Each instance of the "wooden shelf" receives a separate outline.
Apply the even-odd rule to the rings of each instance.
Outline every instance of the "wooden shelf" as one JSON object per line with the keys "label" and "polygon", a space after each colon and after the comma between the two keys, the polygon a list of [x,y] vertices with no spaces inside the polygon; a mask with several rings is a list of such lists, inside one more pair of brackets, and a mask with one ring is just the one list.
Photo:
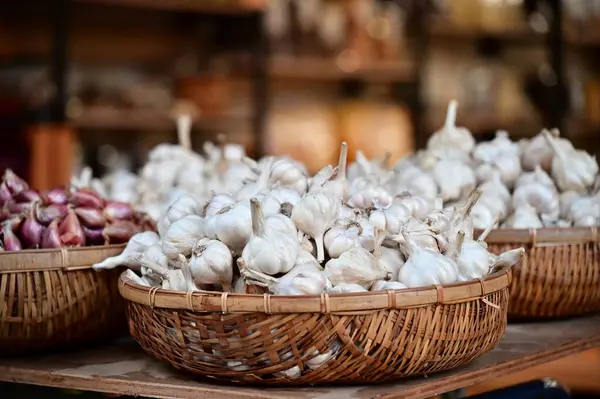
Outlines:
{"label": "wooden shelf", "polygon": [[[72,123],[76,128],[83,129],[93,129],[115,131],[133,130],[146,131],[170,131],[175,129],[175,120],[168,112],[164,112],[153,110],[122,110],[98,107],[96,108],[92,107],[84,110]],[[239,126],[243,123],[250,124],[249,119],[238,115],[227,115],[225,116],[209,117],[207,116],[198,118],[194,123],[195,127],[212,130],[218,130],[227,129],[233,126]]]}
{"label": "wooden shelf", "polygon": [[414,74],[413,67],[411,62],[384,61],[368,62],[342,62],[338,59],[299,57],[275,56],[271,58],[269,67],[272,78],[300,79],[323,80],[359,79],[375,83],[380,82],[405,82],[414,80]]}
{"label": "wooden shelf", "polygon": [[460,39],[471,40],[485,38],[489,38],[504,41],[528,44],[539,43],[543,42],[544,36],[530,29],[526,26],[517,29],[497,30],[499,31],[490,30],[480,27],[466,27],[456,26],[446,22],[441,21],[438,23],[431,23],[429,30],[430,34],[435,37],[453,39]]}
{"label": "wooden shelf", "polygon": [[81,3],[107,5],[123,7],[131,7],[153,9],[172,11],[183,11],[204,13],[217,14],[241,14],[258,11],[265,7],[265,0],[75,0]]}
{"label": "wooden shelf", "polygon": [[574,319],[539,323],[511,324],[501,342],[494,350],[464,367],[451,371],[418,378],[411,378],[396,383],[365,386],[276,388],[272,387],[248,387],[218,384],[181,374],[173,369],[145,355],[135,342],[125,340],[112,345],[78,353],[52,355],[43,357],[0,359],[0,381],[21,383],[135,396],[176,399],[209,398],[241,398],[288,399],[333,397],[348,398],[394,398],[417,399],[425,398],[490,380],[596,347],[600,346],[600,315]]}

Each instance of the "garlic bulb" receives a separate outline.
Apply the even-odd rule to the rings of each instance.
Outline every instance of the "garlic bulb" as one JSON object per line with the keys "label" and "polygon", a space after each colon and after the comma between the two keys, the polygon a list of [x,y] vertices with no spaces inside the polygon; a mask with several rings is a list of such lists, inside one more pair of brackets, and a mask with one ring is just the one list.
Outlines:
{"label": "garlic bulb", "polygon": [[236,193],[235,197],[237,201],[247,200],[253,197],[261,197],[267,194],[267,190],[269,186],[269,180],[273,163],[273,158],[269,158],[266,165],[264,165],[262,170],[256,182],[250,182],[246,184]]}
{"label": "garlic bulb", "polygon": [[252,234],[252,223],[250,205],[248,201],[243,201],[222,208],[215,216],[205,218],[204,234],[206,238],[215,239],[219,240],[236,253],[240,253],[248,242]]}
{"label": "garlic bulb", "polygon": [[325,274],[331,281],[334,286],[341,284],[357,284],[367,289],[377,280],[388,278],[390,273],[380,261],[363,247],[355,246],[346,251],[336,259],[332,259],[327,262],[325,266]]}
{"label": "garlic bulb", "polygon": [[403,192],[408,192],[414,195],[429,199],[435,198],[438,192],[437,184],[431,174],[425,172],[418,167],[414,166],[410,166],[403,170],[398,170],[392,178],[387,184],[388,192],[393,195],[397,195]]}
{"label": "garlic bulb", "polygon": [[392,203],[393,199],[386,189],[379,184],[373,181],[374,177],[370,179],[366,178],[358,178],[355,182],[361,181],[358,179],[367,179],[368,184],[357,190],[353,183],[348,200],[349,205],[361,209],[365,209],[373,207],[377,209],[384,209],[389,207]]}
{"label": "garlic bulb", "polygon": [[522,185],[516,188],[513,194],[513,207],[516,209],[524,205],[528,205],[536,210],[537,213],[549,219],[554,220],[558,218],[560,211],[560,207],[558,193],[548,186],[538,183],[533,183],[526,185]]}
{"label": "garlic bulb", "polygon": [[515,208],[514,213],[507,219],[503,225],[503,227],[508,228],[520,229],[541,228],[543,227],[542,221],[539,218],[535,208],[534,208],[527,203],[524,203]]}
{"label": "garlic bulb", "polygon": [[318,294],[324,292],[327,285],[327,279],[323,271],[312,265],[308,264],[296,266],[283,276],[277,279],[249,268],[240,267],[240,271],[247,284],[252,284],[267,287],[269,291],[276,295],[309,295]]}
{"label": "garlic bulb", "polygon": [[588,188],[593,185],[599,170],[598,165],[595,158],[584,151],[572,149],[566,151],[563,147],[556,143],[555,138],[548,132],[543,132],[544,136],[548,142],[555,154],[552,160],[551,169],[552,176],[556,182],[558,187],[562,191],[572,190],[581,193],[586,193]]}
{"label": "garlic bulb", "polygon": [[384,247],[380,247],[380,256],[379,261],[385,269],[391,273],[391,280],[397,280],[399,271],[404,264],[404,259],[399,251],[397,250]]}
{"label": "garlic bulb", "polygon": [[189,262],[189,266],[192,277],[196,285],[207,284],[218,284],[223,287],[223,291],[227,292],[231,291],[231,286],[233,274],[233,261],[231,252],[227,246],[221,242],[216,240],[202,239],[196,242],[192,250],[192,256]]}
{"label": "garlic bulb", "polygon": [[169,224],[184,217],[190,215],[201,215],[201,207],[195,199],[189,195],[185,194],[175,200],[169,207],[166,214]]}
{"label": "garlic bulb", "polygon": [[179,254],[186,256],[190,255],[193,246],[196,240],[202,237],[204,232],[203,225],[203,219],[196,215],[189,215],[172,223],[169,227],[168,231],[162,239],[162,249],[165,255],[171,259],[177,259]]}
{"label": "garlic bulb", "polygon": [[347,142],[342,142],[339,159],[339,163],[335,173],[330,179],[323,184],[321,190],[331,194],[336,198],[338,198],[342,201],[347,199],[348,193],[348,183],[346,179],[347,153]]}
{"label": "garlic bulb", "polygon": [[335,286],[328,290],[328,292],[332,294],[339,293],[350,293],[363,292],[367,292],[369,291],[362,286],[358,284],[349,284],[343,283]]}
{"label": "garlic bulb", "polygon": [[317,259],[320,263],[325,259],[324,254],[323,237],[326,230],[331,227],[339,211],[340,205],[340,201],[327,192],[321,191],[321,192],[305,194],[293,209],[291,218],[297,226],[299,230],[311,236],[315,241],[317,248]]}
{"label": "garlic bulb", "polygon": [[149,284],[143,279],[136,274],[131,269],[127,269],[125,272],[125,277],[132,281],[134,283],[143,286],[149,286]]}
{"label": "garlic bulb", "polygon": [[549,175],[539,166],[536,166],[533,171],[534,172],[523,173],[517,180],[515,187],[516,188],[534,183],[538,183],[546,186],[553,189],[556,189],[553,181]]}
{"label": "garlic bulb", "polygon": [[299,195],[303,195],[307,190],[308,182],[304,166],[291,159],[283,158],[274,162],[271,167],[269,181],[273,187],[284,187],[292,189]]}
{"label": "garlic bulb", "polygon": [[458,280],[458,267],[455,261],[437,252],[421,248],[409,235],[404,233],[403,250],[409,255],[407,261],[400,269],[398,275],[398,281],[410,288],[427,286],[437,284],[449,284]]}
{"label": "garlic bulb", "polygon": [[332,167],[331,165],[328,165],[322,169],[314,176],[310,179],[309,188],[309,192],[313,193],[314,192],[321,190],[323,185],[331,179],[337,171],[337,168]]}
{"label": "garlic bulb", "polygon": [[[436,200],[431,200],[415,195],[399,195],[394,201],[394,203],[400,204],[406,207],[410,212],[412,216],[418,219],[423,219],[433,210],[433,206],[436,202]],[[402,211],[397,211],[402,215]]]}
{"label": "garlic bulb", "polygon": [[159,238],[157,234],[153,232],[141,232],[143,233],[138,233],[131,237],[125,248],[121,254],[113,257],[110,257],[101,262],[92,265],[94,270],[103,270],[116,268],[118,266],[125,266],[139,272],[139,262],[138,257],[150,246],[159,242]]}
{"label": "garlic bulb", "polygon": [[389,236],[388,238],[398,243],[401,243],[405,240],[403,234],[409,235],[415,244],[423,248],[436,252],[440,252],[440,244],[445,248],[447,244],[443,242],[443,238],[432,231],[429,225],[417,219],[412,218],[403,225],[399,234]]}
{"label": "garlic bulb", "polygon": [[402,283],[395,281],[391,281],[379,280],[374,282],[370,290],[371,291],[383,291],[392,290],[407,289],[407,286]]}
{"label": "garlic bulb", "polygon": [[289,217],[291,216],[291,211],[296,204],[301,198],[297,192],[289,188],[283,187],[272,189],[263,199],[262,204],[264,214],[267,216],[274,214],[281,213]]}
{"label": "garlic bulb", "polygon": [[213,192],[213,195],[204,208],[204,214],[206,217],[215,215],[224,208],[230,206],[234,205],[236,202],[234,198],[230,195],[225,193],[218,194]]}
{"label": "garlic bulb", "polygon": [[313,351],[311,358],[304,361],[304,364],[310,368],[311,370],[315,370],[321,367],[327,363],[327,361],[335,356],[342,346],[341,342],[337,339],[326,352],[320,354],[318,350]]}
{"label": "garlic bulb", "polygon": [[[142,268],[143,274],[149,274],[145,269],[152,271],[154,273],[167,278],[169,266],[169,260],[167,256],[163,253],[162,246],[159,242],[148,247],[142,254],[138,255],[138,262]],[[180,259],[177,257],[177,261]]]}
{"label": "garlic bulb", "polygon": [[541,133],[537,135],[528,142],[524,142],[522,152],[522,165],[527,170],[534,170],[537,166],[550,172],[551,164],[554,154],[552,148],[544,136],[548,133],[554,136],[559,146],[566,151],[574,149],[572,145],[568,140],[558,138],[559,133],[558,130],[554,129],[549,133],[545,128]]}
{"label": "garlic bulb", "polygon": [[573,191],[565,191],[559,195],[560,213],[560,217],[565,218],[569,218],[571,211],[571,206],[573,202],[581,196],[577,192]]}
{"label": "garlic bulb", "polygon": [[429,139],[427,145],[427,149],[442,148],[446,148],[448,147],[455,148],[463,152],[468,153],[475,147],[475,140],[469,131],[465,128],[455,126],[456,116],[458,104],[456,100],[452,100],[448,106],[444,127],[433,134]]}
{"label": "garlic bulb", "polygon": [[441,159],[435,166],[433,172],[433,176],[440,189],[440,196],[446,201],[455,200],[461,198],[467,193],[473,190],[476,184],[476,178],[472,169],[461,161],[449,159]]}
{"label": "garlic bulb", "polygon": [[290,218],[281,214],[275,214],[268,216],[265,220],[265,229],[273,229],[277,230],[294,237],[298,235],[298,232],[295,225]]}
{"label": "garlic bulb", "polygon": [[335,225],[324,234],[324,246],[331,258],[336,258],[349,249],[359,244],[358,239],[362,232],[362,229],[359,223],[353,221],[346,224]]}
{"label": "garlic bulb", "polygon": [[[296,237],[283,233],[278,230],[265,228],[264,215],[260,203],[258,199],[252,198],[251,203],[252,237],[244,248],[242,254],[242,258],[248,268],[268,275],[272,275],[280,273],[287,273],[294,265],[299,249],[299,243]],[[299,203],[295,209],[301,204]]]}
{"label": "garlic bulb", "polygon": [[[411,209],[399,201],[394,201],[387,209],[379,209],[372,211],[369,217],[369,220],[375,228],[386,231],[391,234],[396,234],[400,232],[400,228],[411,216]],[[410,206],[415,203],[409,203]]]}

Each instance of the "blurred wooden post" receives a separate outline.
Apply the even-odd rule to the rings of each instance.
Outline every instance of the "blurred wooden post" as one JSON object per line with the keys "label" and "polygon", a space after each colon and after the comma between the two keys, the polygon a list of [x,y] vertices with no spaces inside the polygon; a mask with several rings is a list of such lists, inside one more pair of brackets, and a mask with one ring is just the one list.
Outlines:
{"label": "blurred wooden post", "polygon": [[29,180],[31,185],[37,189],[42,190],[64,185],[68,183],[72,174],[73,162],[73,157],[75,146],[75,135],[73,129],[66,124],[62,124],[42,123],[31,127],[29,131],[30,146],[31,150]]}

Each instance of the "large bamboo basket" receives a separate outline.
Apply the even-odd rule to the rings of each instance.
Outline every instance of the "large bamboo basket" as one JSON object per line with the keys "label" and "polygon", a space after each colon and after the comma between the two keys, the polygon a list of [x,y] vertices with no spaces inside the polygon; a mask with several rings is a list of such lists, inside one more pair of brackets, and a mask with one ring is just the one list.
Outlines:
{"label": "large bamboo basket", "polygon": [[119,254],[123,251],[125,245],[113,245],[109,246],[87,247],[68,249],[47,249],[5,252],[0,252],[0,297],[3,301],[0,316],[0,354],[16,354],[35,353],[41,350],[65,348],[106,339],[115,336],[125,324],[123,302],[117,288],[118,272],[96,272],[90,267],[95,263]]}
{"label": "large bamboo basket", "polygon": [[596,228],[584,227],[572,228],[514,229],[498,229],[491,232],[486,239],[490,250],[497,254],[516,247],[522,246],[526,248],[526,253],[521,262],[513,267],[513,276],[510,293],[509,318],[544,318],[573,316],[600,311],[600,249],[598,243],[598,232]]}
{"label": "large bamboo basket", "polygon": [[[458,367],[489,351],[498,343],[506,328],[510,273],[505,268],[482,280],[445,286],[369,293],[298,296],[245,295],[214,292],[177,292],[137,285],[122,274],[118,287],[126,302],[130,332],[148,354],[183,371],[227,382],[296,385],[334,383],[366,383],[386,381],[408,376],[427,374]],[[305,363],[319,353],[325,353],[334,345],[338,345],[339,351],[318,369],[310,370]],[[303,371],[301,376],[292,378],[279,374],[296,367]]]}

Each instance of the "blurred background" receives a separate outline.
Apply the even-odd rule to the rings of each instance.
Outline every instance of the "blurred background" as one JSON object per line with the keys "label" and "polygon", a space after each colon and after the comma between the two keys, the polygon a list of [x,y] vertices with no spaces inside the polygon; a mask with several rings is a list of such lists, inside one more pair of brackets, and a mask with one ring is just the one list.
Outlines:
{"label": "blurred background", "polygon": [[442,125],[448,100],[459,100],[458,123],[470,129],[480,141],[491,138],[497,129],[506,129],[514,139],[533,136],[543,127],[558,127],[576,146],[597,154],[600,150],[600,78],[597,57],[600,46],[600,0],[124,0],[23,0],[3,3],[0,18],[0,168],[11,167],[39,189],[62,184],[84,164],[92,166],[96,175],[122,168],[134,170],[143,165],[148,150],[161,141],[176,142],[174,115],[185,111],[194,114],[194,148],[222,133],[229,142],[243,143],[251,154],[288,154],[306,163],[313,171],[334,160],[340,140],[347,140],[351,151],[361,147],[371,158],[390,152],[395,159],[424,145],[429,135]]}

